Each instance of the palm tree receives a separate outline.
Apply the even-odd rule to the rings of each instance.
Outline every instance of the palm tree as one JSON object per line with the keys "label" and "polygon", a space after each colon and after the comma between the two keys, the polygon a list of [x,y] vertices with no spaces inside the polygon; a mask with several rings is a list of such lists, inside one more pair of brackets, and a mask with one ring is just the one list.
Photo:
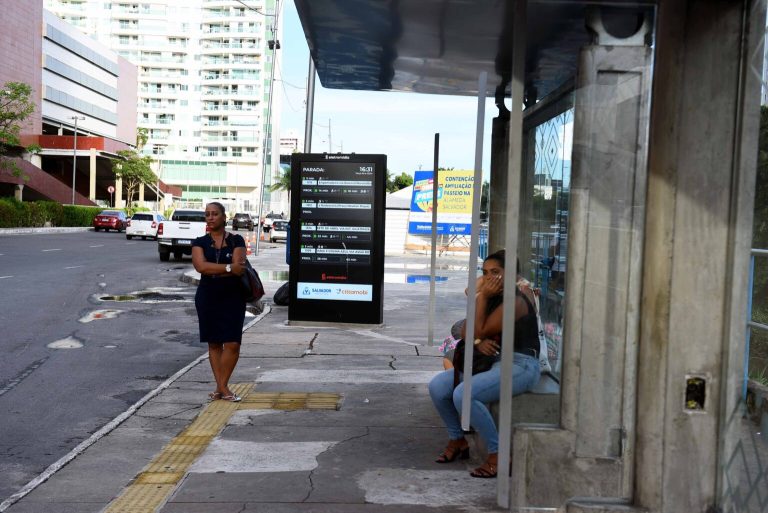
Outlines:
{"label": "palm tree", "polygon": [[290,168],[286,168],[281,175],[278,180],[269,187],[270,192],[283,191],[287,191],[288,195],[288,202],[290,202],[291,184],[291,172]]}

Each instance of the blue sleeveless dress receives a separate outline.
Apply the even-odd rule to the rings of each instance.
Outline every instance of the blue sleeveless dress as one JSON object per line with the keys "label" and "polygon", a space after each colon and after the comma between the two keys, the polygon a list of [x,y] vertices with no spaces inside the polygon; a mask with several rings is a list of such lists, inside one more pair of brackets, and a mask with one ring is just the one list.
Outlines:
{"label": "blue sleeveless dress", "polygon": [[[195,301],[199,322],[200,340],[205,343],[241,342],[246,303],[239,276],[224,276],[202,275],[196,292]],[[245,247],[245,242],[242,236],[228,233],[225,242],[218,255],[218,264],[231,264],[234,248]],[[206,261],[217,264],[217,252],[213,239],[209,234],[193,240],[193,246],[202,247]]]}

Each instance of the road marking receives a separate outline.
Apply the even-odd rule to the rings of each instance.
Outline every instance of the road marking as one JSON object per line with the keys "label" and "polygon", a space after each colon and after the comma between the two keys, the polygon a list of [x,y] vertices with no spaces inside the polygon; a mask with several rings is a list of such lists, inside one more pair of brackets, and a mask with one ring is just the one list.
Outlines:
{"label": "road marking", "polygon": [[77,266],[72,266],[66,267],[63,269],[73,269],[85,267],[83,265],[79,265]]}
{"label": "road marking", "polygon": [[101,244],[98,244],[100,245],[94,245],[88,246],[91,248],[103,247],[105,245]]}
{"label": "road marking", "polygon": [[8,276],[0,276],[0,279],[12,278],[14,276],[10,275],[6,275]]}
{"label": "road marking", "polygon": [[25,369],[15,377],[5,382],[0,385],[0,396],[8,392],[20,383],[34,371],[45,363],[48,358],[47,356],[44,358],[36,361],[31,364]]}
{"label": "road marking", "polygon": [[41,251],[43,252],[60,251],[61,251],[61,248],[56,248],[54,249],[47,249]]}

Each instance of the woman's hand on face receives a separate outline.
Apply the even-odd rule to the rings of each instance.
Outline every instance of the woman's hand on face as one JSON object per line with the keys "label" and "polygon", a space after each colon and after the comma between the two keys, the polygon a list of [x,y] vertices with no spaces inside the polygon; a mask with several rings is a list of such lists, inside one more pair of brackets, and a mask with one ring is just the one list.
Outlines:
{"label": "woman's hand on face", "polygon": [[494,356],[499,354],[500,347],[498,343],[491,339],[485,339],[476,346],[479,352],[485,355],[490,356]]}
{"label": "woman's hand on face", "polygon": [[231,265],[231,273],[235,275],[240,276],[245,272],[245,262],[233,262]]}
{"label": "woman's hand on face", "polygon": [[483,285],[479,291],[487,297],[491,297],[500,294],[503,290],[503,275],[495,274],[488,274],[484,276]]}

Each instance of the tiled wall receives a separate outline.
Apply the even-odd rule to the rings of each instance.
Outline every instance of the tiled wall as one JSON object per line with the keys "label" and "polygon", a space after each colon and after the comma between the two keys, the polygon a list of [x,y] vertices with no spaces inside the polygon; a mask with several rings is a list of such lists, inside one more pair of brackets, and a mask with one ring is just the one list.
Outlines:
{"label": "tiled wall", "polygon": [[3,2],[0,18],[0,87],[8,81],[25,82],[33,88],[33,98],[37,106],[35,112],[28,118],[28,122],[22,130],[22,134],[39,134],[42,130],[41,106],[42,102],[42,48],[43,0],[27,0],[16,2]]}

